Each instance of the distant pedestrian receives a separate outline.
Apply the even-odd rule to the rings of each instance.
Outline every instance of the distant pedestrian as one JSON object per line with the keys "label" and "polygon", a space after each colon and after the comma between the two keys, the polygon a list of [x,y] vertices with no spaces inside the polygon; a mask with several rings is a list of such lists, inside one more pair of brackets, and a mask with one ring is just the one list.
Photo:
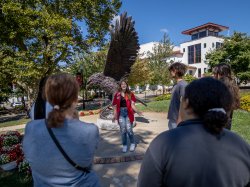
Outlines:
{"label": "distant pedestrian", "polygon": [[170,104],[168,112],[168,118],[169,122],[168,125],[169,129],[171,129],[176,128],[179,122],[181,122],[181,120],[179,116],[179,112],[180,104],[181,97],[183,97],[185,92],[185,88],[187,85],[187,83],[184,79],[183,81],[183,76],[184,76],[187,70],[187,66],[182,63],[177,62],[170,65],[169,69],[171,77],[175,80],[176,83],[173,88],[172,91]]}
{"label": "distant pedestrian", "polygon": [[45,77],[40,80],[39,85],[37,97],[34,103],[31,108],[30,112],[30,116],[32,120],[35,120],[48,118],[48,113],[52,111],[53,108],[52,107],[46,100],[45,97],[45,87],[46,81],[48,77]]}
{"label": "distant pedestrian", "polygon": [[233,110],[239,109],[240,107],[240,99],[238,86],[236,85],[235,81],[232,76],[231,66],[225,63],[219,63],[213,67],[213,72],[214,78],[215,78],[223,82],[229,89],[233,97],[233,103],[232,108],[228,113],[230,119],[226,127],[227,129],[231,129],[232,124]]}

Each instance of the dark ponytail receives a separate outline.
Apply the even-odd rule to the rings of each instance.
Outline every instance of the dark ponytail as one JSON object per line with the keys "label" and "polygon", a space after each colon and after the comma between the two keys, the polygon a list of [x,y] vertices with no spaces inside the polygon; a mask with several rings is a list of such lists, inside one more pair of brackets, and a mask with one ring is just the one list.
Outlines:
{"label": "dark ponytail", "polygon": [[198,117],[203,120],[205,126],[211,133],[215,134],[219,134],[222,130],[227,124],[229,119],[229,112],[231,111],[232,103],[232,96],[228,88],[221,82],[213,78],[207,77],[196,80],[192,82],[186,87],[185,94],[184,98],[189,100],[189,106]]}
{"label": "dark ponytail", "polygon": [[46,101],[44,97],[44,89],[47,78],[48,77],[45,77],[41,79],[39,85],[38,93],[34,106],[34,117],[35,121],[37,119],[45,119],[46,115]]}

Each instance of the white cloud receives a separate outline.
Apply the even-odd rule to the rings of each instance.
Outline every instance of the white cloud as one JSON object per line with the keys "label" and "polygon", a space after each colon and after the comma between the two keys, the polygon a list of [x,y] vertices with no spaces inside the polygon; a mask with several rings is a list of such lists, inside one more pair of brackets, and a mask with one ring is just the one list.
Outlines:
{"label": "white cloud", "polygon": [[164,28],[160,29],[160,32],[163,32],[168,33],[169,32],[168,29]]}

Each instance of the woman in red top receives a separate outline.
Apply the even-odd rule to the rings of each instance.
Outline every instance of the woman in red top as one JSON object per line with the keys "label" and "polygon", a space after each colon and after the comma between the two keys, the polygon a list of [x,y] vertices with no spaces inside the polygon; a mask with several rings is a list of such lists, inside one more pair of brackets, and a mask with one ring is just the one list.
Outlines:
{"label": "woman in red top", "polygon": [[122,151],[125,152],[127,151],[127,134],[128,134],[130,141],[130,151],[134,151],[135,149],[134,133],[133,132],[132,125],[134,121],[134,111],[140,115],[143,115],[138,111],[135,106],[136,99],[133,93],[129,90],[129,86],[128,85],[125,81],[121,81],[119,85],[119,87],[118,92],[115,93],[112,104],[114,107],[114,117],[113,121],[118,120],[120,128],[122,140],[123,147]]}

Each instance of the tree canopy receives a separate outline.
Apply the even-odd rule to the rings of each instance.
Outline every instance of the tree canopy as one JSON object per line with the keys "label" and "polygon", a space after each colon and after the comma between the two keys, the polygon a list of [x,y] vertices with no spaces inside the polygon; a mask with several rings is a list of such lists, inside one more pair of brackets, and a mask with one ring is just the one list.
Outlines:
{"label": "tree canopy", "polygon": [[151,84],[156,84],[167,85],[170,81],[169,77],[168,64],[166,61],[166,58],[170,57],[172,55],[173,49],[173,45],[170,40],[169,36],[165,33],[164,32],[163,38],[159,43],[154,46],[153,51],[152,53],[149,53],[149,66],[152,71],[153,71],[153,76],[151,80]]}
{"label": "tree canopy", "polygon": [[143,59],[137,58],[136,61],[131,68],[131,71],[128,79],[129,85],[144,85],[150,82],[152,78],[153,74],[154,73],[150,70],[149,61],[148,59]]}
{"label": "tree canopy", "polygon": [[230,64],[233,71],[240,82],[245,82],[250,80],[250,38],[247,34],[243,33],[235,32],[231,37],[225,38],[225,40],[221,48],[219,48],[213,51],[206,55],[206,57],[209,61],[209,64],[211,68],[215,65],[222,62]]}
{"label": "tree canopy", "polygon": [[[50,0],[30,0],[26,1],[12,0],[4,1],[0,0],[0,67],[1,71],[0,82],[1,86],[7,84],[15,82],[19,87],[23,87],[28,92],[32,92],[40,78],[51,74],[59,69],[61,65],[74,63],[73,55],[76,53],[82,53],[89,49],[92,45],[101,45],[105,40],[105,35],[109,28],[111,19],[118,13],[121,3],[119,0],[98,0],[94,1],[90,0],[74,0],[70,1]],[[84,34],[80,25],[84,25],[87,31]]]}

